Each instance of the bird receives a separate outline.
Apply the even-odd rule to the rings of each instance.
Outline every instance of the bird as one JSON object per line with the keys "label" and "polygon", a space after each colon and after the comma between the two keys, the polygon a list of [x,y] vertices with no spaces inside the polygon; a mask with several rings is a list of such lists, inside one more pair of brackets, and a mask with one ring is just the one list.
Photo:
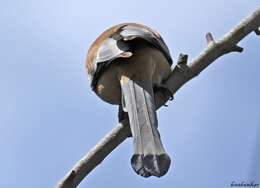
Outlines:
{"label": "bird", "polygon": [[168,48],[166,44],[158,32],[145,25],[134,23],[123,23],[114,26],[108,29],[97,38],[90,47],[87,54],[86,63],[86,69],[92,90],[105,102],[115,105],[119,105],[119,113],[127,114],[129,118],[130,127],[133,139],[134,150],[131,159],[131,166],[136,173],[146,178],[151,176],[160,177],[164,175],[168,172],[171,162],[170,158],[163,146],[158,129],[158,123],[155,106],[154,94],[156,91],[171,92],[163,85],[171,73],[171,66],[173,61]]}

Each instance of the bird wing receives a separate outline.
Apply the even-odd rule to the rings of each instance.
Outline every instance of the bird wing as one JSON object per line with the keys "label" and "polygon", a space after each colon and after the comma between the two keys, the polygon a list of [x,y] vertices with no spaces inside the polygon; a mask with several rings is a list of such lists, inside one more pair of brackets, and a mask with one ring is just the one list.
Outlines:
{"label": "bird wing", "polygon": [[135,40],[133,39],[140,38],[145,40],[148,42],[163,53],[167,59],[170,65],[172,64],[172,58],[171,58],[169,50],[167,46],[161,37],[150,30],[147,29],[147,28],[139,26],[140,25],[127,25],[123,27],[122,26],[120,33],[120,34],[123,38],[124,41]]}
{"label": "bird wing", "polygon": [[[112,63],[112,61],[120,57],[127,58],[131,57],[131,53],[132,49],[131,42],[135,39],[142,39],[146,41],[159,50],[164,54],[168,61],[171,66],[172,60],[168,47],[158,33],[147,27],[139,24],[128,23],[130,24],[121,24],[117,26],[111,28],[102,34],[93,44],[89,51],[86,64],[87,66],[89,77],[92,89],[95,90],[98,80],[103,71]],[[100,44],[94,44],[98,42]]]}

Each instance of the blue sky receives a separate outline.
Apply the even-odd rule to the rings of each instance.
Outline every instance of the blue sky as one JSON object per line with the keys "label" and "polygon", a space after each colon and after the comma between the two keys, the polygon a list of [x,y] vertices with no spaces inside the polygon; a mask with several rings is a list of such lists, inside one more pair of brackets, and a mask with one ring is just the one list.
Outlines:
{"label": "blue sky", "polygon": [[[189,60],[195,57],[206,47],[205,34],[210,31],[217,40],[260,5],[259,0],[241,1],[234,0],[226,1],[193,1],[189,0],[177,1],[130,1],[126,2],[117,0],[105,1],[85,1],[81,0],[71,1],[51,0],[39,1],[26,0],[22,1],[10,0],[0,2],[0,90],[0,186],[9,188],[22,187],[26,188],[35,187],[42,188],[53,187],[59,179],[105,135],[117,124],[117,108],[102,101],[91,91],[86,74],[84,64],[87,50],[96,37],[106,29],[116,24],[124,22],[136,22],[150,26],[160,33],[168,45],[175,63],[179,53],[189,54]],[[260,92],[259,76],[260,66],[260,38],[251,33],[239,45],[245,48],[243,53],[232,53],[218,59],[197,77],[189,82],[176,93],[174,102],[169,102],[169,108],[161,108],[158,112],[159,127],[164,145],[172,159],[172,164],[168,174],[159,179],[154,177],[146,179],[136,175],[131,168],[130,161],[133,149],[131,138],[116,148],[78,187],[95,187],[114,186],[128,188],[135,186],[140,187],[217,188],[230,187],[231,182],[254,181],[260,184],[260,162],[259,158],[260,152],[260,102],[259,98]]]}

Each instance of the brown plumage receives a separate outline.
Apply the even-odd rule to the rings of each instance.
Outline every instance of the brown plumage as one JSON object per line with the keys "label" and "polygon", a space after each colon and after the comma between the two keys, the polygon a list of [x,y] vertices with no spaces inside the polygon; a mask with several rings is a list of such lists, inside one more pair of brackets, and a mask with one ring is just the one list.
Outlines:
{"label": "brown plumage", "polygon": [[157,120],[154,103],[154,96],[153,89],[162,87],[162,82],[169,76],[171,71],[170,66],[172,61],[167,47],[160,35],[149,27],[143,25],[132,23],[125,23],[112,27],[101,34],[91,46],[88,52],[86,63],[87,72],[89,73],[92,88],[101,99],[109,103],[114,104],[121,105],[128,113],[130,121],[130,126],[134,141],[134,154],[131,160],[132,168],[139,174],[145,177],[154,176],[160,177],[168,171],[170,164],[170,159],[165,151],[161,142],[159,133],[157,129]]}
{"label": "brown plumage", "polygon": [[161,37],[157,32],[150,28],[146,26],[140,24],[132,23],[121,23],[123,24],[119,24],[108,29],[104,32],[95,40],[91,46],[88,51],[86,62],[86,67],[89,75],[93,70],[94,72],[93,65],[93,64],[95,60],[97,55],[97,51],[100,46],[104,40],[110,36],[110,35],[114,33],[120,28],[127,25],[133,25],[140,26],[145,28],[151,32],[156,36],[159,38],[161,38]]}

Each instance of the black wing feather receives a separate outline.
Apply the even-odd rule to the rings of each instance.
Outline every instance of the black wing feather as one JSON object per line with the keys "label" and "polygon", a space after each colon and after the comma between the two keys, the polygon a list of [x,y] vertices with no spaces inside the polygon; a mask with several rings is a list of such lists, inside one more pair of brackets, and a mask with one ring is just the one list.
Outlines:
{"label": "black wing feather", "polygon": [[103,41],[98,50],[97,55],[95,62],[96,68],[93,75],[90,75],[91,86],[93,90],[96,90],[96,86],[99,78],[103,71],[111,64],[113,60],[120,57],[124,57],[122,54],[126,52],[132,51],[131,46],[129,42],[132,40],[137,39],[142,39],[146,41],[158,49],[164,54],[168,61],[171,66],[172,64],[172,58],[171,58],[169,50],[163,39],[156,36],[150,31],[146,29],[143,27],[135,25],[125,25],[120,28],[113,34]]}

